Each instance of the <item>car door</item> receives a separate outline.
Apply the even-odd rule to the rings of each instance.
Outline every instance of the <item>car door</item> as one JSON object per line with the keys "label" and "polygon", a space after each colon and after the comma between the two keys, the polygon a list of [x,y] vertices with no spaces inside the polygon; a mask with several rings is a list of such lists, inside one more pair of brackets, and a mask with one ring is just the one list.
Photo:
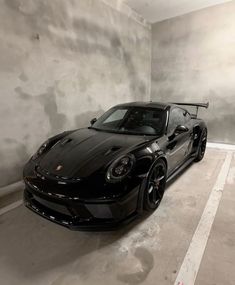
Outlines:
{"label": "car door", "polygon": [[[173,107],[169,112],[169,117],[167,129],[167,135],[168,139],[166,147],[166,154],[168,158],[168,163],[169,175],[179,166],[181,165],[188,155],[189,153],[190,145],[191,141],[190,124],[190,117],[188,119],[188,115],[190,116],[186,110],[182,109],[178,107]],[[176,134],[175,130],[177,126],[184,126],[188,128],[188,131]]]}

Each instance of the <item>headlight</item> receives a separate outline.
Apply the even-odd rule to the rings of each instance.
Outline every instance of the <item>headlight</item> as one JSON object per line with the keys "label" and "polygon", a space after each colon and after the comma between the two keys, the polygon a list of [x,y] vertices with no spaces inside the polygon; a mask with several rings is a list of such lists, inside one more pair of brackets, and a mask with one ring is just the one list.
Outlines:
{"label": "headlight", "polygon": [[48,140],[42,144],[36,153],[32,156],[32,160],[38,159],[37,158],[41,155],[42,155],[47,148],[49,144],[49,141]]}
{"label": "headlight", "polygon": [[134,155],[130,154],[122,156],[113,162],[108,169],[106,176],[107,181],[113,183],[121,181],[124,178],[131,172],[135,163],[135,159]]}

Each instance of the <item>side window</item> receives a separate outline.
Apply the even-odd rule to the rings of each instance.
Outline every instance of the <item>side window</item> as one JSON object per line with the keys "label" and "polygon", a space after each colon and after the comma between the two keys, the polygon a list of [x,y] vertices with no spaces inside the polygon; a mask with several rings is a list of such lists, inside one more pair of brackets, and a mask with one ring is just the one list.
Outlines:
{"label": "side window", "polygon": [[182,109],[175,107],[177,108],[173,108],[170,112],[168,126],[167,132],[170,133],[172,133],[178,125],[185,125],[188,121],[190,118],[190,116],[188,112]]}
{"label": "side window", "polygon": [[186,123],[190,121],[191,117],[191,116],[188,111],[187,113],[186,111],[185,116],[185,121]]}

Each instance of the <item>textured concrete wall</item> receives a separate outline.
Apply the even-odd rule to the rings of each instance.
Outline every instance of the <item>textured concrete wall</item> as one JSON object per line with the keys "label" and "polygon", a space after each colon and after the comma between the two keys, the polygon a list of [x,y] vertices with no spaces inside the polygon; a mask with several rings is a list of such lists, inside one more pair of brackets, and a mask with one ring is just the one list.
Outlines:
{"label": "textured concrete wall", "polygon": [[175,101],[184,101],[203,102],[210,101],[210,107],[208,111],[203,111],[199,114],[207,121],[209,128],[209,140],[216,142],[235,143],[235,33],[235,1],[205,9],[179,17],[157,23],[152,26],[153,56],[152,65],[152,100]]}
{"label": "textured concrete wall", "polygon": [[150,94],[150,84],[151,30],[145,21],[141,22],[141,18],[132,17],[131,13],[121,13],[111,7],[114,1],[108,5],[99,0],[0,0],[0,103],[1,138],[0,143],[0,187],[13,183],[21,178],[22,166],[39,145],[43,141],[48,137],[64,130],[76,128],[88,125],[89,120],[98,115],[108,108],[118,103],[149,98]]}

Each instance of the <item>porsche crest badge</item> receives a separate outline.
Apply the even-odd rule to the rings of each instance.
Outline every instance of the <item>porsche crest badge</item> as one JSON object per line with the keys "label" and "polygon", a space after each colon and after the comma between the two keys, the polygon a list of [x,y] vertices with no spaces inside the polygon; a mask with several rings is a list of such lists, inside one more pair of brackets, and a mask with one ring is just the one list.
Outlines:
{"label": "porsche crest badge", "polygon": [[58,171],[59,171],[64,167],[62,165],[58,165],[55,170]]}

